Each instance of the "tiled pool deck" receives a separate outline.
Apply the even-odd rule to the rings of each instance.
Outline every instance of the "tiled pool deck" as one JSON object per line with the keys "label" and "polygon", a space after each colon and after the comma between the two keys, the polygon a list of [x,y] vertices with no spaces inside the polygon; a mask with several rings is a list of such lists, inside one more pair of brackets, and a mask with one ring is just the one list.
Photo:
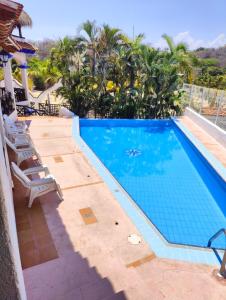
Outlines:
{"label": "tiled pool deck", "polygon": [[226,166],[226,151],[224,147],[217,142],[216,141],[216,140],[209,135],[197,125],[190,119],[186,116],[185,116],[180,119],[180,120],[183,125],[189,129],[192,133],[217,159],[222,163],[225,168]]}
{"label": "tiled pool deck", "polygon": [[[40,199],[42,212],[57,253],[58,257],[25,269],[24,274],[26,287],[29,300],[37,299],[54,300],[62,299],[91,300],[132,299],[136,300],[165,299],[225,299],[225,292],[226,286],[211,274],[215,268],[205,265],[195,264],[160,258],[156,257],[152,250],[144,240],[138,245],[130,245],[127,240],[128,235],[132,233],[139,233],[135,226],[125,213],[109,189],[97,173],[92,167],[71,136],[72,128],[72,120],[46,117],[31,117],[30,130],[33,141],[44,162],[61,185],[64,196],[64,202],[59,202],[57,195],[53,193]],[[28,214],[32,214],[35,206],[28,210]],[[37,233],[33,232],[34,240]],[[189,128],[189,124],[183,124]]]}

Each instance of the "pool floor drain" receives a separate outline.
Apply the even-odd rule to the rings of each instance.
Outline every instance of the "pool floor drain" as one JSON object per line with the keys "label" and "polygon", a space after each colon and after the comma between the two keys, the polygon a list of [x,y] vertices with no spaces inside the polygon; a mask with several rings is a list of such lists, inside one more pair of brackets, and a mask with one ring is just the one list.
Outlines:
{"label": "pool floor drain", "polygon": [[141,243],[141,237],[136,234],[132,234],[128,236],[128,242],[133,245],[137,245]]}

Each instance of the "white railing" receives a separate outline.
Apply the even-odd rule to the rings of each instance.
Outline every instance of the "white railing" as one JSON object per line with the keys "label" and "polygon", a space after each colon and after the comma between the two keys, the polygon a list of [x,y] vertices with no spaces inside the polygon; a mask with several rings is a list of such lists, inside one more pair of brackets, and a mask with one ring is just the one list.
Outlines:
{"label": "white railing", "polygon": [[[38,104],[48,100],[49,95],[54,92],[61,87],[62,87],[61,78],[59,81],[52,86],[47,89],[46,90],[41,92],[36,98],[30,90],[29,92],[29,101],[26,101],[21,102],[18,104],[23,105],[29,105],[29,102],[30,101],[31,102],[35,103],[35,107],[38,108]],[[15,79],[13,79],[13,84],[14,88],[23,88],[22,84]],[[4,87],[5,85],[4,80],[0,81],[0,87]]]}
{"label": "white railing", "polygon": [[184,84],[183,89],[186,93],[187,100],[188,106],[197,112],[202,115],[215,124],[225,130],[226,130],[226,90],[221,90],[193,85],[188,84]]}

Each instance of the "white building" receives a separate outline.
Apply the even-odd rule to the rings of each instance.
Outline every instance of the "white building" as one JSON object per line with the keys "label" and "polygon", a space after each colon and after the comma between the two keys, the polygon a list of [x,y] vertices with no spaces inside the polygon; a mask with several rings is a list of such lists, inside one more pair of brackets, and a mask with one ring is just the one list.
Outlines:
{"label": "white building", "polygon": [[[31,19],[23,10],[23,5],[9,0],[0,0],[0,65],[4,71],[4,84],[0,88],[0,98],[1,102],[0,113],[0,246],[0,263],[1,267],[0,278],[0,299],[26,299],[26,295],[22,270],[17,235],[14,208],[13,203],[12,184],[7,151],[4,139],[3,117],[3,113],[11,114],[16,118],[16,103],[18,100],[22,104],[30,104],[27,75],[27,54],[34,54],[36,49],[31,44],[27,43],[22,35],[21,27],[25,25],[31,25]],[[14,57],[18,66],[21,70],[22,85],[23,89],[19,89],[14,86],[12,74],[11,62]],[[18,36],[13,35],[14,31],[18,31]]]}

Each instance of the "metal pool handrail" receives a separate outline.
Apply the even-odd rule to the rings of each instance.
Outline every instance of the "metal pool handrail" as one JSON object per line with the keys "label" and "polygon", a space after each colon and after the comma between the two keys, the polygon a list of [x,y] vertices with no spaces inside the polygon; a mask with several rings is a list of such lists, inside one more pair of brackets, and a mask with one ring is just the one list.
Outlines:
{"label": "metal pool handrail", "polygon": [[[212,248],[216,255],[218,255],[218,253],[216,253],[216,249],[213,247],[211,247],[212,242],[216,239],[222,234],[224,234],[226,237],[226,229],[224,228],[221,229],[217,232],[209,239],[207,247]],[[223,259],[221,261],[221,267],[219,271],[219,275],[224,278],[226,279],[226,249],[224,252]]]}
{"label": "metal pool handrail", "polygon": [[209,239],[207,247],[211,247],[212,242],[222,234],[224,233],[225,236],[226,234],[226,229],[222,228],[217,232]]}

